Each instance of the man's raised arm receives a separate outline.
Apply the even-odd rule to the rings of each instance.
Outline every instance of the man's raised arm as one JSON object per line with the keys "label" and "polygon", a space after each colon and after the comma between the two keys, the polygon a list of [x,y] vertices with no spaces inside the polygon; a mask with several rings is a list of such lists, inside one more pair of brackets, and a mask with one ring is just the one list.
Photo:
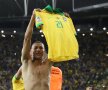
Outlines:
{"label": "man's raised arm", "polygon": [[30,58],[30,53],[31,41],[33,29],[35,21],[35,12],[34,14],[35,9],[32,14],[31,18],[27,27],[24,38],[22,52],[21,61],[28,60],[29,56]]}

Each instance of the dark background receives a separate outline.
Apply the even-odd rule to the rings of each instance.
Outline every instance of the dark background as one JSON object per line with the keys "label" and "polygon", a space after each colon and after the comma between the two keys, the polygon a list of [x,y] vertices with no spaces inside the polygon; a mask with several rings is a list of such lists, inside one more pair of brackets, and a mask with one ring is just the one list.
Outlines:
{"label": "dark background", "polygon": [[[7,28],[15,28],[20,29],[16,32],[23,31],[24,31],[26,26],[27,26],[29,20],[32,12],[34,8],[43,8],[48,4],[52,5],[52,1],[50,0],[28,0],[28,12],[27,16],[24,16],[24,0],[0,0],[0,29],[4,29],[8,31]],[[72,0],[58,0],[55,2],[57,2],[56,6],[57,8],[61,8],[63,11],[68,12],[71,16],[73,20],[75,26],[81,24],[90,24],[94,25],[94,24],[100,27],[106,25],[107,27],[108,15],[108,8],[107,6],[99,8],[92,8],[88,10],[78,11],[80,12],[74,12],[73,9],[73,5]],[[95,3],[95,4],[99,3],[100,4],[104,2],[102,1],[107,2],[107,0],[74,0],[75,2],[75,7],[80,7],[87,5],[85,6],[90,5],[91,5]]]}

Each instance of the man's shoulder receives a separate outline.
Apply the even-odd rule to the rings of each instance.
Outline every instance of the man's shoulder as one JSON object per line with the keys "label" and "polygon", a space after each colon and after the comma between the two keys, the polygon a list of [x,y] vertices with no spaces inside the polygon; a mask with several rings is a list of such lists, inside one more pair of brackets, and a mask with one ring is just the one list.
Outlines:
{"label": "man's shoulder", "polygon": [[45,61],[49,64],[53,64],[53,62],[49,59],[48,59]]}

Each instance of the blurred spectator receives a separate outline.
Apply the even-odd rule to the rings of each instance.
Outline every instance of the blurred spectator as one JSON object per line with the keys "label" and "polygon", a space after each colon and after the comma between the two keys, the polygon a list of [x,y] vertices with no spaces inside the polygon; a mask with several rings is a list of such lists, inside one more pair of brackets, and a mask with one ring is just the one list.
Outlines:
{"label": "blurred spectator", "polygon": [[[66,62],[55,63],[55,65],[53,65],[59,67],[62,69],[63,73],[63,90],[86,90],[86,87],[93,85],[94,86],[94,90],[108,90],[108,58],[107,53],[108,55],[108,35],[106,35],[102,33],[103,34],[92,35],[94,36],[87,35],[83,36],[80,34],[77,36],[79,44],[80,49],[79,53],[80,57],[79,60],[74,60]],[[21,64],[20,59],[22,44],[23,36],[19,35],[15,35],[14,37],[10,37],[8,36],[4,37],[0,37],[0,90],[12,90],[11,80],[13,75],[14,75],[20,66]],[[34,38],[35,40],[35,35]]]}

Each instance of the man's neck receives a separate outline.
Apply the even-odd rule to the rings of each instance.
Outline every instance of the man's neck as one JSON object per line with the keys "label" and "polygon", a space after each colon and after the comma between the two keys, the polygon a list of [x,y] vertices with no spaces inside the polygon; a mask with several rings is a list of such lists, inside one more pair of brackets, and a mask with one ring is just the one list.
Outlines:
{"label": "man's neck", "polygon": [[41,64],[44,62],[42,59],[36,59],[31,61],[34,63],[36,63],[40,65]]}

